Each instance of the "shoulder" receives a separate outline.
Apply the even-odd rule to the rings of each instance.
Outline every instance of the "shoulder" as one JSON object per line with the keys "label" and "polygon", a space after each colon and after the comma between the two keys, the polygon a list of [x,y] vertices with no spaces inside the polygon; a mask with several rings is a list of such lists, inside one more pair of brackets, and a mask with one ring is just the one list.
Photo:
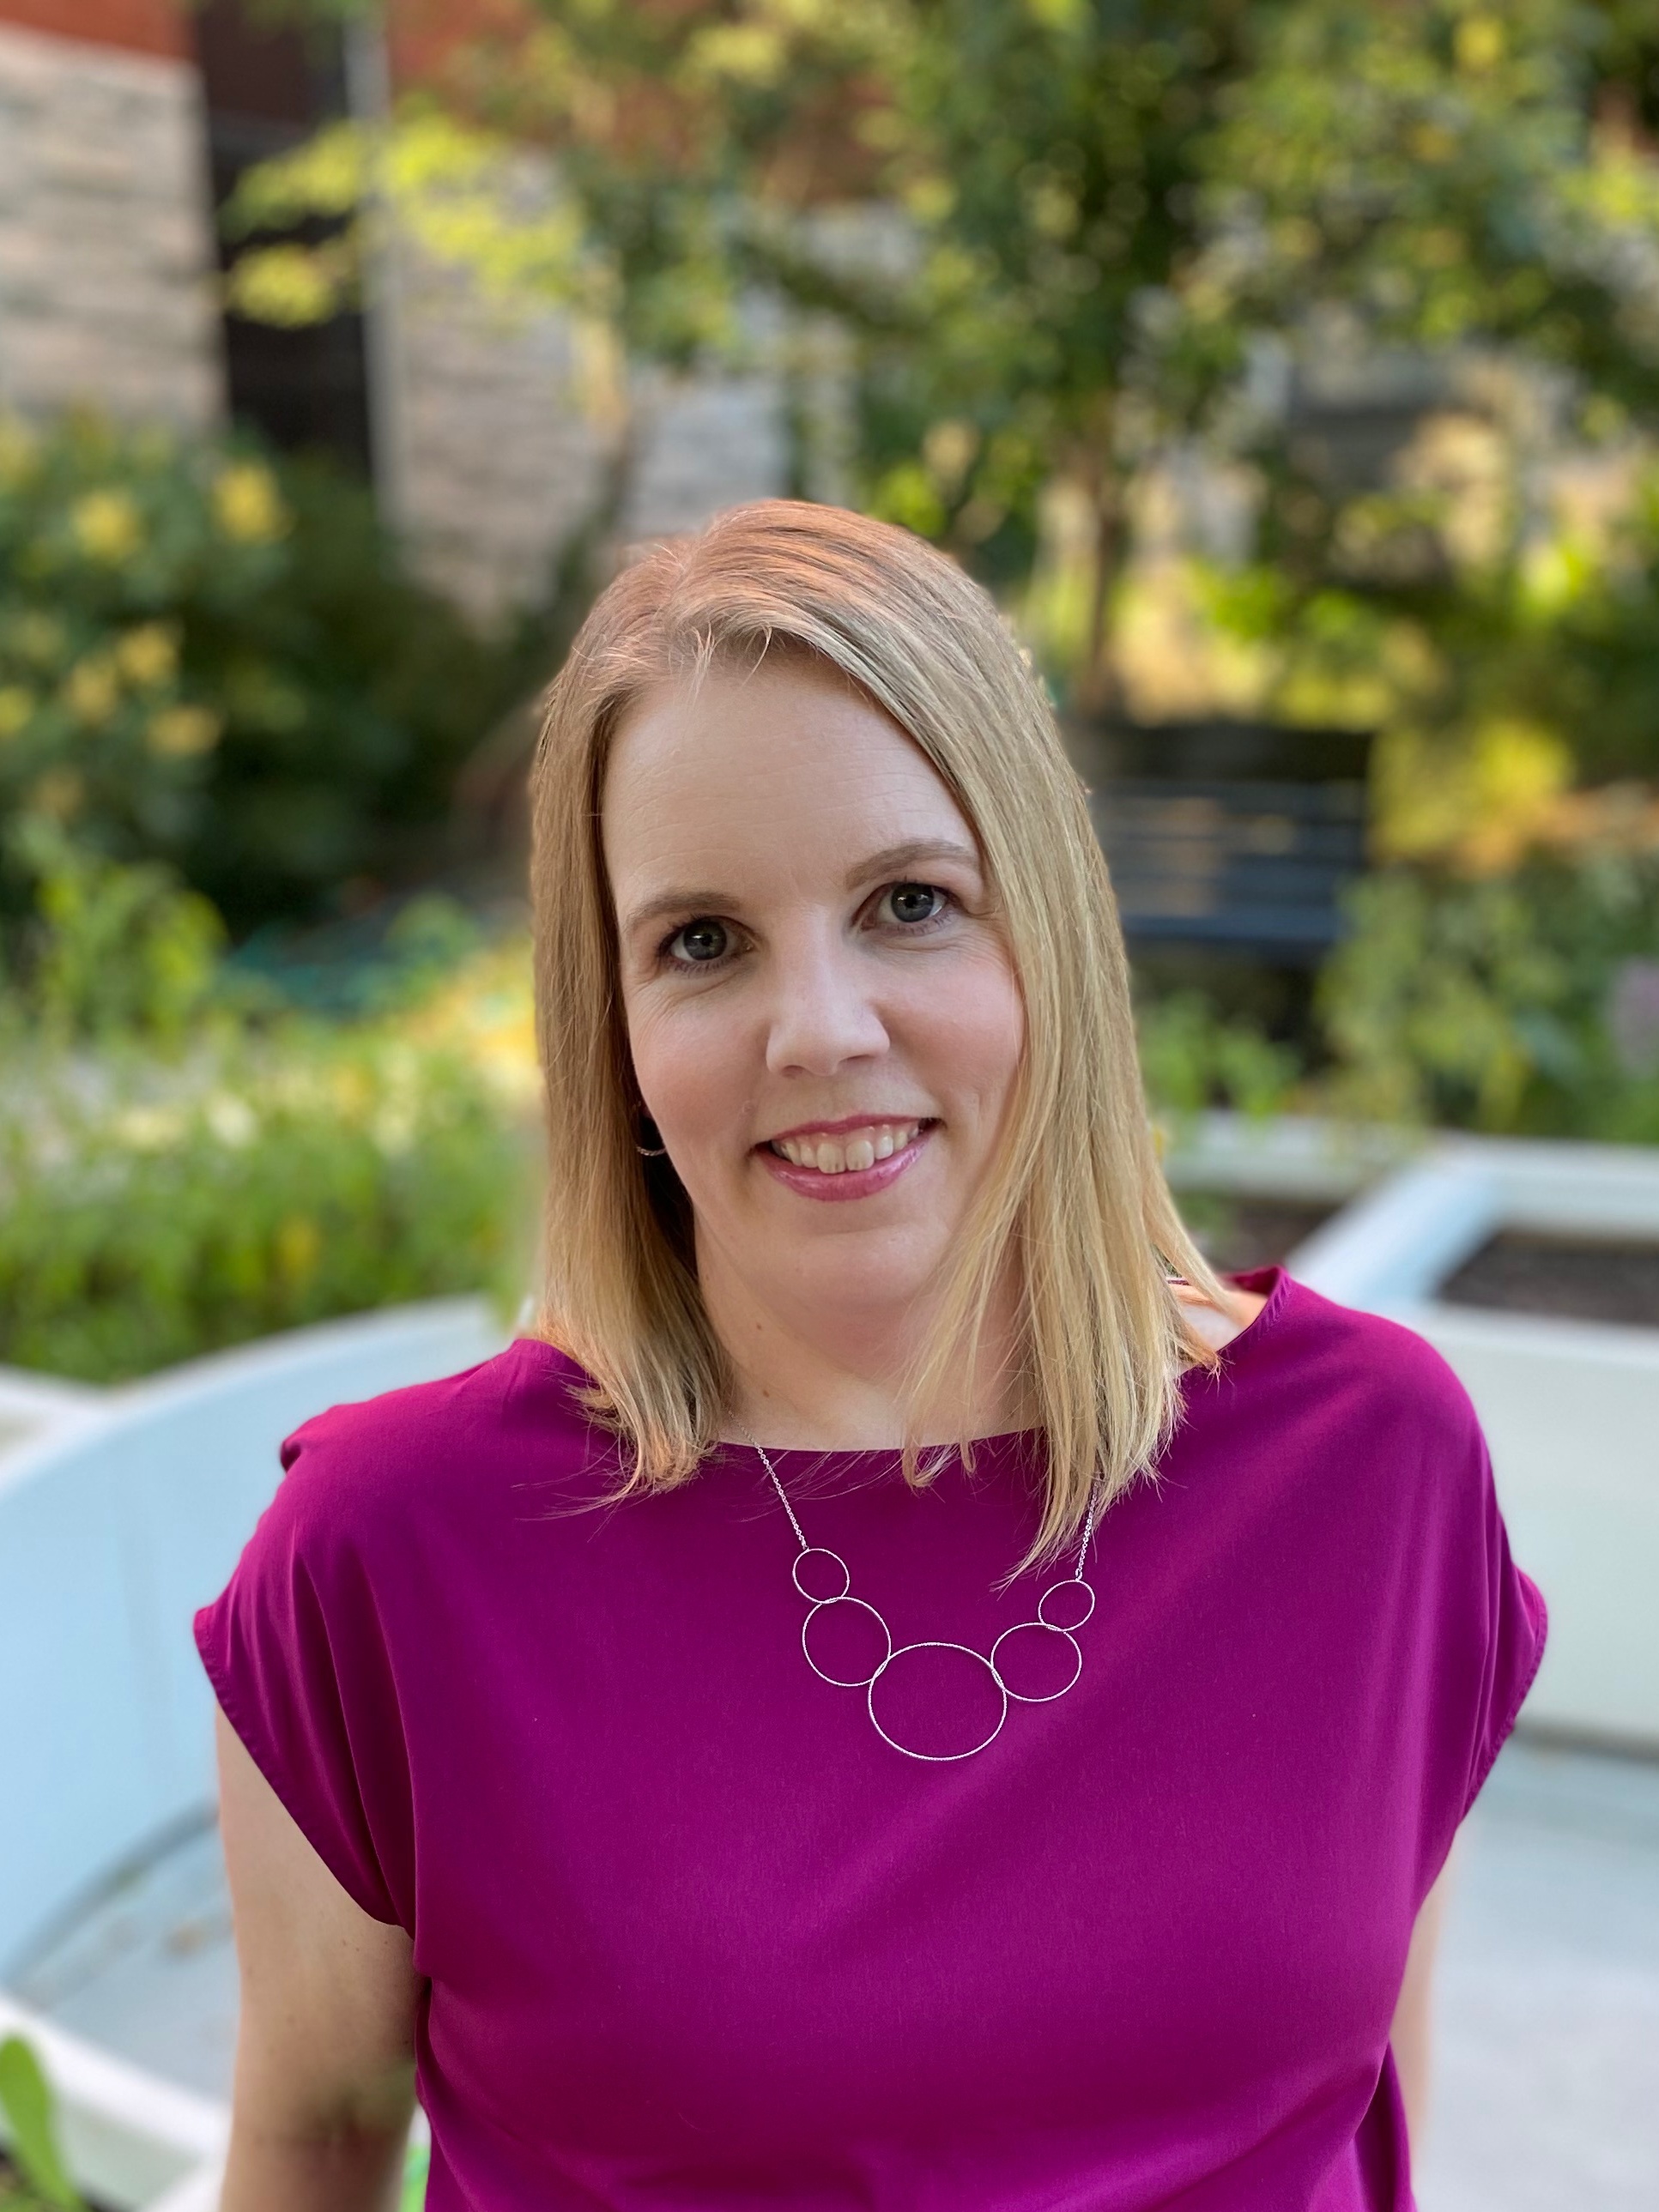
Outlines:
{"label": "shoulder", "polygon": [[1419,1332],[1385,1316],[1342,1305],[1304,1284],[1287,1279],[1283,1350],[1290,1358],[1304,1360],[1369,1390],[1417,1406],[1437,1418],[1454,1414],[1474,1419],[1473,1408],[1466,1389],[1446,1358]]}
{"label": "shoulder", "polygon": [[1254,1408],[1266,1426],[1287,1443],[1300,1440],[1322,1464],[1341,1469],[1356,1482],[1370,1474],[1395,1495],[1420,1486],[1441,1495],[1485,1490],[1490,1480],[1484,1437],[1469,1393],[1444,1357],[1417,1331],[1384,1316],[1342,1305],[1279,1272],[1262,1312],[1223,1352],[1223,1369],[1236,1384],[1236,1404]]}
{"label": "shoulder", "polygon": [[492,1358],[459,1373],[328,1407],[303,1422],[281,1444],[283,1479],[273,1510],[294,1525],[326,1528],[337,1537],[368,1537],[390,1524],[403,1528],[471,1505],[532,1475],[538,1483],[567,1484],[605,1460],[615,1466],[608,1437],[592,1426],[580,1396],[590,1378],[574,1361],[544,1340],[519,1337]]}
{"label": "shoulder", "polygon": [[1266,1297],[1258,1311],[1223,1345],[1214,1370],[1196,1371],[1185,1394],[1188,1413],[1220,1443],[1212,1425],[1221,1420],[1235,1442],[1251,1436],[1264,1446],[1316,1464],[1375,1474],[1393,1487],[1418,1472],[1437,1477],[1452,1467],[1478,1468],[1486,1456],[1479,1420],[1466,1389],[1444,1358],[1417,1332],[1384,1316],[1340,1305],[1276,1267],[1238,1279],[1235,1289]]}

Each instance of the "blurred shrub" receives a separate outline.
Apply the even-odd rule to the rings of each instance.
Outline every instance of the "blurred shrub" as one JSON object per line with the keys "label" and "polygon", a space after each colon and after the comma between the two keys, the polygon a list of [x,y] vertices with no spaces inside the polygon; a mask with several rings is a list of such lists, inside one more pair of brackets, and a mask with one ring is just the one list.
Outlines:
{"label": "blurred shrub", "polygon": [[274,1331],[404,1300],[491,1288],[515,1304],[528,1269],[530,1157],[522,1121],[500,1085],[458,1051],[401,1036],[395,1024],[337,1030],[289,1020],[263,1031],[228,1024],[173,1065],[131,1049],[11,1055],[0,1095],[0,1361],[99,1382],[112,1382]]}
{"label": "blurred shrub", "polygon": [[1604,1141],[1659,1143],[1659,849],[1537,851],[1505,874],[1476,878],[1436,867],[1394,867],[1365,878],[1349,897],[1352,932],[1327,963],[1318,981],[1314,1030],[1304,1049],[1273,1040],[1249,1019],[1224,1017],[1200,992],[1182,991],[1142,1004],[1137,1014],[1143,1070],[1153,1113],[1177,1116],[1222,1106],[1258,1117],[1284,1111]]}
{"label": "blurred shrub", "polygon": [[1534,857],[1511,874],[1483,881],[1425,871],[1388,871],[1362,884],[1352,896],[1353,933],[1333,957],[1320,981],[1320,1018],[1334,1066],[1320,1085],[1326,1103],[1338,1111],[1489,1130],[1659,1143],[1659,854],[1607,853]]}
{"label": "blurred shrub", "polygon": [[398,917],[361,1018],[331,1024],[283,1008],[267,988],[226,966],[214,910],[158,864],[125,865],[99,858],[38,823],[30,833],[40,887],[21,958],[0,989],[0,1362],[109,1382],[276,1330],[409,1299],[486,1289],[514,1307],[529,1278],[535,1075],[526,947],[491,944],[447,900],[416,900]]}
{"label": "blurred shrub", "polygon": [[1217,1107],[1231,1107],[1256,1119],[1286,1109],[1304,1070],[1303,1057],[1293,1047],[1272,1040],[1259,1024],[1243,1017],[1223,1018],[1201,992],[1184,989],[1141,1005],[1137,1019],[1143,1078],[1154,1111],[1183,1115]]}
{"label": "blurred shrub", "polygon": [[444,893],[419,892],[400,903],[390,901],[348,919],[301,928],[267,924],[237,947],[226,965],[223,981],[264,1003],[331,1017],[356,1018],[386,1013],[413,1003],[471,961],[489,941],[489,933],[476,914]]}
{"label": "blurred shrub", "polygon": [[0,1046],[29,1035],[61,1045],[74,1038],[144,1037],[164,1048],[180,1043],[190,1023],[204,1017],[221,994],[223,927],[210,901],[182,887],[173,870],[160,863],[123,864],[76,844],[55,823],[26,817],[13,828],[13,848],[34,876],[35,914],[10,932],[9,958],[0,968]]}
{"label": "blurred shrub", "polygon": [[[525,635],[490,643],[401,571],[365,489],[319,466],[275,460],[246,444],[188,443],[155,428],[118,430],[82,416],[38,431],[0,417],[0,817],[12,823],[46,821],[109,859],[172,858],[238,933],[269,915],[313,910],[343,881],[398,872],[445,815],[457,767],[507,705],[535,681]],[[0,917],[32,902],[30,848],[11,835],[0,850]]]}

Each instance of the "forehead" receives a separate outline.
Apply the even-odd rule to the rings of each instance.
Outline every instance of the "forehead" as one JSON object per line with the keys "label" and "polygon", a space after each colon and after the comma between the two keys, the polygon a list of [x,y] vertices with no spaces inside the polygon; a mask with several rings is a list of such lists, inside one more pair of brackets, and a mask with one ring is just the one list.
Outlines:
{"label": "forehead", "polygon": [[711,671],[698,683],[665,684],[642,696],[614,737],[601,798],[603,842],[613,884],[628,875],[688,871],[697,884],[721,880],[720,867],[801,869],[816,859],[835,866],[905,839],[938,836],[974,844],[973,834],[951,793],[918,745],[866,696],[833,673],[796,665],[764,663],[751,672]]}

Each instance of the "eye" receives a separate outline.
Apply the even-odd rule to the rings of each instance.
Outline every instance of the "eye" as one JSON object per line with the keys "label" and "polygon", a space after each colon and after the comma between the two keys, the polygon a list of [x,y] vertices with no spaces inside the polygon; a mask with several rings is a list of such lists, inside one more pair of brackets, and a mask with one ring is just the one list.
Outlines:
{"label": "eye", "polygon": [[724,924],[709,917],[701,917],[684,926],[669,939],[664,951],[682,964],[706,964],[721,959],[730,949],[730,933]]}
{"label": "eye", "polygon": [[949,895],[937,887],[918,883],[902,883],[891,886],[883,897],[896,921],[912,926],[937,919],[944,912]]}

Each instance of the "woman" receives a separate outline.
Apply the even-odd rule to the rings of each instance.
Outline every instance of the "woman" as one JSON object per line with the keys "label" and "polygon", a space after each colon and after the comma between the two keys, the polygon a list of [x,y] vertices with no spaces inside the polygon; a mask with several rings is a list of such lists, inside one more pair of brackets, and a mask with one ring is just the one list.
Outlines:
{"label": "woman", "polygon": [[1138,1088],[1123,957],[1103,865],[1039,684],[978,588],[904,532],[782,501],[740,509],[627,570],[595,608],[552,692],[534,780],[538,1011],[552,1143],[540,1328],[469,1374],[321,1414],[285,1446],[286,1480],[198,1638],[222,1707],[223,1820],[245,1980],[226,2212],[331,2212],[387,2203],[415,2081],[433,2128],[432,2212],[749,2206],[1320,2212],[1410,2205],[1402,2072],[1415,2100],[1435,1882],[1540,1656],[1543,1606],[1511,1565],[1472,1410],[1437,1355],[1399,1328],[1334,1307],[1275,1272],[1223,1285],[1189,1244],[1158,1174]]}

